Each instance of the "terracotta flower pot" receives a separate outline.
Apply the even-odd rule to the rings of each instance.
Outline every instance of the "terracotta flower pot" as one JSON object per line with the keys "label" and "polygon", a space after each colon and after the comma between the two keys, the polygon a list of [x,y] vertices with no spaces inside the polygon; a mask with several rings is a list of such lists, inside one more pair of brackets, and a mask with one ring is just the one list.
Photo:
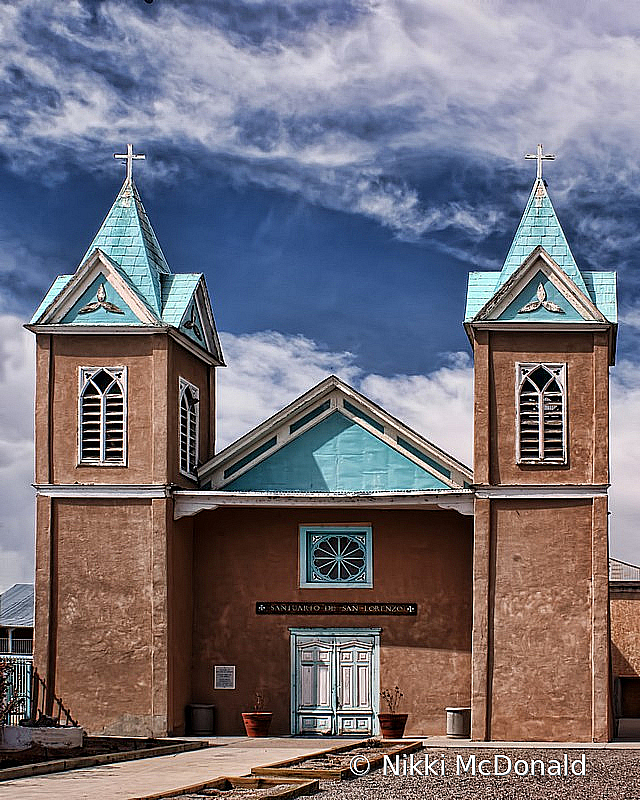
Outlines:
{"label": "terracotta flower pot", "polygon": [[406,724],[409,715],[405,713],[379,713],[378,716],[382,738],[387,739],[399,739],[403,737]]}
{"label": "terracotta flower pot", "polygon": [[269,729],[272,717],[272,712],[244,712],[242,714],[247,736],[252,738],[259,737],[264,737],[268,736]]}

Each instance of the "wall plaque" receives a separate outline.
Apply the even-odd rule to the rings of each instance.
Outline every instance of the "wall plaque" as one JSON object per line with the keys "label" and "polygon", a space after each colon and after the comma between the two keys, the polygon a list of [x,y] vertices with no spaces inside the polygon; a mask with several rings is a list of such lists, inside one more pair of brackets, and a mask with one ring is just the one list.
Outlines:
{"label": "wall plaque", "polygon": [[261,615],[366,615],[411,616],[417,615],[418,608],[417,603],[389,602],[348,603],[344,602],[289,602],[264,601],[256,603],[256,614]]}
{"label": "wall plaque", "polygon": [[235,665],[214,665],[214,689],[235,689],[235,673],[236,669]]}

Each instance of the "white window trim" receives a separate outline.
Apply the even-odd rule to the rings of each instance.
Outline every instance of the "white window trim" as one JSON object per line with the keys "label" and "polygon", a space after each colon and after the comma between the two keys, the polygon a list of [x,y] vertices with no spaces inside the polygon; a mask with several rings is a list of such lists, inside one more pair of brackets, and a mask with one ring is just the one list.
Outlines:
{"label": "white window trim", "polygon": [[[349,524],[324,524],[316,525],[308,524],[299,526],[299,557],[300,565],[299,584],[301,588],[326,589],[354,589],[373,588],[373,533],[371,524],[364,524],[360,525],[353,523]],[[314,532],[325,533],[334,532],[338,534],[347,534],[364,533],[366,537],[366,552],[365,581],[323,581],[313,582],[308,579],[308,536]]]}
{"label": "white window trim", "polygon": [[[197,467],[199,459],[200,418],[200,393],[198,388],[182,377],[179,377],[178,414],[178,464],[180,474],[192,480],[197,480]],[[195,417],[195,463],[191,472],[182,469],[181,450],[182,428],[181,407],[183,396],[187,389],[190,389],[192,393],[197,399],[197,411]],[[188,431],[187,433],[187,456],[188,454]]]}
{"label": "white window trim", "polygon": [[[568,424],[567,401],[567,363],[531,362],[516,362],[516,371],[515,399],[516,413],[516,462],[520,464],[567,465],[567,446]],[[540,366],[551,371],[559,371],[556,379],[561,389],[562,397],[562,416],[563,426],[562,431],[563,435],[562,442],[563,454],[561,458],[540,457],[536,458],[523,457],[521,453],[520,399],[520,393],[522,385],[530,372]],[[541,407],[539,415],[539,443],[543,438],[544,434],[543,427],[544,412]]]}
{"label": "white window trim", "polygon": [[[78,374],[77,434],[77,466],[126,467],[128,456],[128,375],[126,366],[96,365],[98,366],[80,366]],[[121,373],[120,381],[123,394],[123,457],[121,461],[108,461],[100,459],[94,459],[82,458],[82,407],[83,391],[89,376],[103,369],[112,373]],[[103,446],[103,438],[105,431],[101,429],[101,441],[100,446],[102,452]]]}

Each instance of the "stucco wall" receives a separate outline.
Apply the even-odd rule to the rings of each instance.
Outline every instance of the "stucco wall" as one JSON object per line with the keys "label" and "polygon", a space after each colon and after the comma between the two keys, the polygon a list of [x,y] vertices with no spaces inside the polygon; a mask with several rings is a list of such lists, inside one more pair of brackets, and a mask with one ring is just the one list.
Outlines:
{"label": "stucco wall", "polygon": [[[213,398],[215,383],[212,376],[213,369],[164,334],[123,336],[71,335],[53,337],[52,345],[49,336],[38,335],[36,419],[36,483],[177,483],[193,489],[196,483],[180,474],[178,455],[179,377],[185,378],[200,389],[200,462],[205,461],[213,452],[214,426]],[[127,467],[78,465],[78,414],[79,368],[88,366],[127,367]],[[48,454],[50,418],[52,434],[50,459]],[[50,378],[51,396],[47,387]]]}
{"label": "stucco wall", "polygon": [[[194,587],[193,702],[212,702],[217,706],[218,734],[242,733],[241,711],[251,710],[254,689],[264,689],[268,708],[274,712],[272,732],[277,735],[290,732],[290,627],[382,627],[380,663],[382,687],[398,684],[405,693],[403,709],[410,714],[407,733],[445,733],[445,706],[469,704],[470,692],[472,519],[447,511],[373,511],[220,509],[200,514],[195,520],[193,583]],[[299,589],[298,525],[309,523],[350,523],[372,523],[374,540],[374,589]],[[417,601],[419,608],[417,617],[354,616],[256,616],[255,603],[259,600],[300,601],[334,599],[349,601]],[[215,663],[237,665],[237,690],[213,690],[212,668]]]}
{"label": "stucco wall", "polygon": [[153,588],[154,550],[152,540],[152,503],[148,501],[128,501],[94,500],[89,508],[77,500],[56,500],[54,507],[54,529],[56,533],[57,589],[58,622],[52,632],[56,653],[56,692],[83,726],[93,733],[151,735],[154,730],[153,670]]}
{"label": "stucco wall", "polygon": [[493,557],[492,581],[494,601],[489,627],[490,737],[497,740],[589,740],[591,736],[591,547],[592,503],[588,501],[520,501],[492,501]]}
{"label": "stucco wall", "polygon": [[[49,336],[37,336],[39,351],[36,390],[36,450],[40,454],[36,464],[36,483],[149,483],[166,481],[166,439],[163,435],[166,429],[167,339],[166,335],[104,336],[94,335],[52,337],[53,367],[48,371]],[[79,369],[83,366],[127,367],[128,447],[127,467],[78,465],[78,403]],[[51,457],[49,466],[46,457],[48,443],[47,430],[51,423]],[[50,401],[47,386],[47,370],[50,378]],[[49,401],[52,409],[46,410]]]}
{"label": "stucco wall", "polygon": [[185,706],[192,701],[191,671],[192,667],[193,599],[193,518],[186,518],[176,522],[169,521],[168,552],[169,569],[168,574],[169,642],[169,711],[168,732],[182,736],[185,732]]}
{"label": "stucco wall", "polygon": [[[475,346],[475,442],[474,463],[476,483],[505,484],[557,484],[608,483],[608,350],[606,334],[573,333],[481,332]],[[566,363],[568,388],[568,462],[566,466],[547,466],[516,463],[516,362]]]}
{"label": "stucco wall", "polygon": [[612,587],[610,598],[612,661],[612,669],[614,677],[640,677],[640,590],[633,592],[621,592]]}

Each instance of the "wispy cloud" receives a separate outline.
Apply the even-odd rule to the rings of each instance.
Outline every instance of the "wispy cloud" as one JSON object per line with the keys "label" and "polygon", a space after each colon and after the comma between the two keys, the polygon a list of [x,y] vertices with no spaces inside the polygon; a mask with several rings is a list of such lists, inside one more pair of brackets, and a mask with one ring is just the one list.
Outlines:
{"label": "wispy cloud", "polygon": [[[636,98],[640,72],[637,8],[613,0],[606,16],[568,12],[569,3],[547,9],[541,23],[539,7],[531,4],[393,0],[349,2],[269,2],[132,4],[121,0],[59,3],[33,0],[2,6],[3,90],[13,98],[0,128],[0,150],[17,169],[46,165],[50,177],[70,163],[96,163],[96,152],[133,138],[158,152],[185,159],[194,148],[209,153],[237,179],[283,188],[326,206],[364,214],[410,239],[450,226],[472,241],[505,229],[504,212],[513,198],[499,189],[524,152],[543,139],[564,157],[553,166],[554,187],[571,195],[577,214],[584,208],[583,190],[598,182],[606,202],[612,180],[637,197],[640,138]],[[496,181],[478,205],[457,207],[430,197],[438,182],[452,178],[437,171],[439,162],[455,153],[479,179]],[[603,250],[614,254],[618,243],[610,238]],[[161,179],[164,167],[156,161],[154,174]]]}

